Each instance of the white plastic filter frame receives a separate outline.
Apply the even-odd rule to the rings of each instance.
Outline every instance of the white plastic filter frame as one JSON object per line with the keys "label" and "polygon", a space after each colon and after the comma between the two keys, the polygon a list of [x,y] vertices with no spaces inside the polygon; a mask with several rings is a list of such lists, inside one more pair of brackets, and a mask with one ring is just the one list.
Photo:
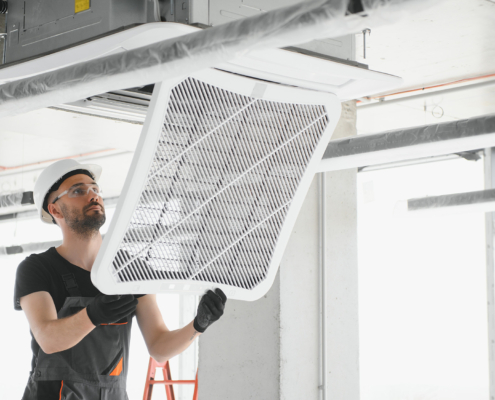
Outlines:
{"label": "white plastic filter frame", "polygon": [[[341,106],[336,95],[267,83],[215,70],[209,69],[180,80],[161,82],[156,85],[140,139],[112,221],[91,273],[92,282],[105,294],[143,294],[173,292],[185,294],[203,294],[207,289],[221,288],[230,299],[253,301],[263,296],[271,287],[298,214],[321,159],[339,118]],[[206,135],[190,145],[176,160],[198,147],[198,143],[236,118],[252,116],[251,127],[261,116],[247,111],[257,105],[285,110],[292,107],[308,110],[314,118],[310,121],[301,121],[307,124],[281,145],[265,154],[260,150],[258,155],[261,159],[249,166],[245,166],[225,187],[217,188],[215,193],[203,202],[198,209],[212,203],[223,194],[234,192],[234,197],[228,199],[233,210],[238,209],[243,200],[241,190],[231,190],[235,185],[272,157],[282,154],[288,144],[302,137],[304,131],[318,132],[316,142],[308,147],[312,149],[312,154],[306,154],[306,168],[300,167],[300,180],[293,189],[292,197],[270,215],[246,227],[227,243],[221,243],[216,255],[204,265],[195,260],[194,271],[175,271],[153,265],[154,260],[148,258],[144,267],[146,271],[136,274],[130,273],[125,276],[125,271],[154,246],[148,244],[143,251],[123,261],[121,256],[114,265],[117,253],[130,243],[123,240],[146,237],[146,227],[137,233],[131,229],[139,213],[137,209],[147,186],[147,180],[163,135],[167,135],[164,123],[169,111],[172,91],[192,79],[200,85],[187,87],[211,88],[219,93],[229,93],[245,100],[245,104],[229,117],[208,131]],[[277,237],[271,237],[271,245],[259,259],[263,265],[257,265],[254,258],[251,266],[246,266],[246,250],[242,266],[232,263],[227,271],[214,263],[243,243],[268,224]],[[194,214],[194,210],[179,221],[169,221],[170,228],[159,227],[162,238],[182,224]],[[271,222],[275,215],[285,213],[284,220],[277,225]],[[275,193],[276,187],[260,183],[264,190]],[[188,112],[194,113],[198,104],[185,104]],[[255,281],[248,270],[262,272]],[[247,149],[246,157],[250,157],[259,150]],[[285,121],[278,119],[280,128]],[[286,160],[289,165],[296,160]],[[228,215],[222,221],[232,217]],[[230,169],[226,174],[233,174]],[[229,273],[237,274],[234,278]]]}

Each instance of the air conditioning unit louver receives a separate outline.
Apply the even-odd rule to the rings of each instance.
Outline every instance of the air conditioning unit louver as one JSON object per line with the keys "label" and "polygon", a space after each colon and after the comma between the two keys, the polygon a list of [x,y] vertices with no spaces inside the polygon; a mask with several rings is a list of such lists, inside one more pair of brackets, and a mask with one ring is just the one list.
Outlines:
{"label": "air conditioning unit louver", "polygon": [[163,82],[156,86],[141,137],[115,214],[92,271],[92,281],[103,293],[148,293],[173,292],[200,294],[210,288],[221,287],[231,299],[254,300],[264,295],[271,286],[296,218],[312,179],[340,115],[340,103],[335,95],[268,83],[215,70],[207,70],[177,82]]}

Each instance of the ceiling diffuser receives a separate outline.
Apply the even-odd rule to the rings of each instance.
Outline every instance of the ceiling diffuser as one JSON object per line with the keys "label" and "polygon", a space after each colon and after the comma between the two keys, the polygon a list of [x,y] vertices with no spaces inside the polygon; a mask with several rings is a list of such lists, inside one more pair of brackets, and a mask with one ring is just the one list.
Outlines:
{"label": "ceiling diffuser", "polygon": [[182,80],[157,84],[137,149],[115,213],[92,271],[92,281],[103,293],[148,293],[173,292],[200,294],[210,288],[221,287],[231,299],[254,300],[264,295],[271,286],[297,215],[340,114],[340,103],[335,95],[268,83],[214,70],[207,70]]}

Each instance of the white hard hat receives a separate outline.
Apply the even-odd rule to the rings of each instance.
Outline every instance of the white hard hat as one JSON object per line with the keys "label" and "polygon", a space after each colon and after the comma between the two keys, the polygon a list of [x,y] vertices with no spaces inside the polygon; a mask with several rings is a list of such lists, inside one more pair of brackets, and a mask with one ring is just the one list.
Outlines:
{"label": "white hard hat", "polygon": [[34,187],[34,201],[38,211],[38,213],[42,221],[46,223],[53,224],[53,217],[43,209],[43,204],[45,197],[52,186],[66,174],[72,171],[81,169],[88,171],[96,182],[98,181],[102,171],[101,166],[94,164],[81,164],[73,159],[65,159],[56,162],[47,167],[40,175],[37,180]]}

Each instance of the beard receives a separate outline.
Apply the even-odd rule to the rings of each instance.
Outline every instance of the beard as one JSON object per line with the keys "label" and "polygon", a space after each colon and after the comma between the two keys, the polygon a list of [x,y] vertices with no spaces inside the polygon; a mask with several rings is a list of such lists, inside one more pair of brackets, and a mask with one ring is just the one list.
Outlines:
{"label": "beard", "polygon": [[[65,205],[61,203],[61,210],[67,225],[73,232],[82,237],[91,237],[97,233],[106,220],[106,217],[104,207],[97,203],[92,203],[83,208],[82,212],[76,209],[70,209]],[[86,214],[86,210],[91,207],[97,205],[101,207],[102,213],[96,212],[91,212],[91,214]]]}

